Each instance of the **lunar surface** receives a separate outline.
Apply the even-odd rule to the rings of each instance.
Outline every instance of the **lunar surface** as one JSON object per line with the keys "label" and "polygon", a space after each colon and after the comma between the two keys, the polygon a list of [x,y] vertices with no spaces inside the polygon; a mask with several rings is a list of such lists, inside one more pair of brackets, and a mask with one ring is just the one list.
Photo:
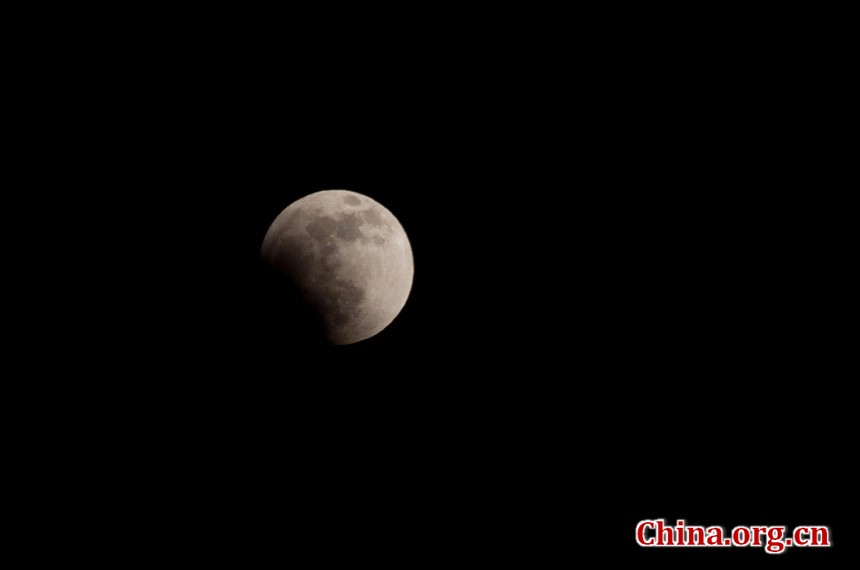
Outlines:
{"label": "lunar surface", "polygon": [[393,321],[405,304],[411,288],[414,268],[411,247],[405,232],[393,214],[380,204],[366,196],[346,190],[327,190],[311,194],[294,202],[281,212],[271,225],[264,239],[261,252],[263,260],[294,285],[319,318],[328,341],[334,344],[351,344],[376,335]]}

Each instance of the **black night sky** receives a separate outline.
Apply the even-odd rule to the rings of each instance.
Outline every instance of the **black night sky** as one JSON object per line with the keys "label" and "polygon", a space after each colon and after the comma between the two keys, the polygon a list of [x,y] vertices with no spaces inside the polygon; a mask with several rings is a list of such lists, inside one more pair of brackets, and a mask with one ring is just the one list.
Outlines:
{"label": "black night sky", "polygon": [[[644,552],[632,540],[639,519],[662,517],[704,524],[828,524],[836,528],[837,492],[831,483],[845,461],[835,447],[848,419],[828,409],[844,396],[840,360],[849,347],[840,322],[847,277],[845,201],[836,193],[846,155],[825,130],[836,118],[797,82],[821,84],[827,72],[802,58],[803,50],[762,57],[642,33],[623,44],[582,25],[516,33],[481,16],[421,19],[383,29],[356,26],[347,15],[319,20],[311,32],[300,19],[222,18],[214,28],[196,20],[194,38],[157,54],[147,50],[119,58],[108,115],[98,133],[100,153],[69,166],[77,177],[105,164],[93,186],[116,189],[107,214],[85,236],[102,279],[94,301],[106,307],[87,355],[110,354],[99,366],[122,386],[110,389],[123,449],[149,450],[141,503],[165,504],[165,524],[204,528],[206,551],[290,561],[301,549],[322,560],[375,561],[411,568],[416,562],[573,561],[594,547],[613,557],[761,562],[761,551]],[[259,262],[259,248],[269,223],[291,202],[313,191],[340,188],[367,194],[396,214],[411,240],[415,263],[414,288],[399,318],[375,338],[348,347],[321,346],[304,335],[300,319]],[[831,552],[792,550],[780,556],[802,560],[827,558]],[[104,397],[103,383],[86,388]]]}

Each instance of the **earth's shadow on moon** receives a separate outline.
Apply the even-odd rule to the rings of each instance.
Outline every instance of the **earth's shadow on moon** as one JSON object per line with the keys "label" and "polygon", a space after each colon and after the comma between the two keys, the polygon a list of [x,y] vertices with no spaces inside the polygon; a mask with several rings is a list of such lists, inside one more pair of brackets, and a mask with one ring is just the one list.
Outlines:
{"label": "earth's shadow on moon", "polygon": [[329,348],[330,344],[326,338],[324,325],[317,310],[303,298],[295,284],[283,275],[261,261],[258,268],[260,295],[257,301],[257,309],[260,313],[260,322],[265,323],[263,334],[267,345],[274,350],[285,349]]}

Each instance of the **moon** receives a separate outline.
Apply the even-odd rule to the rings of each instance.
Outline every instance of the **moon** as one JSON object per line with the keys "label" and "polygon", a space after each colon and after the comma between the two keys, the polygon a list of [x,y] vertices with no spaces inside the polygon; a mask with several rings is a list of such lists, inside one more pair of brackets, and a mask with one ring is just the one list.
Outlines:
{"label": "moon", "polygon": [[355,343],[376,335],[394,320],[406,303],[412,286],[414,267],[411,247],[403,227],[388,209],[367,196],[347,190],[324,190],[306,196],[292,203],[279,214],[268,229],[262,244],[261,254],[264,261],[296,287],[304,300],[314,309],[327,339],[332,344],[342,345]]}

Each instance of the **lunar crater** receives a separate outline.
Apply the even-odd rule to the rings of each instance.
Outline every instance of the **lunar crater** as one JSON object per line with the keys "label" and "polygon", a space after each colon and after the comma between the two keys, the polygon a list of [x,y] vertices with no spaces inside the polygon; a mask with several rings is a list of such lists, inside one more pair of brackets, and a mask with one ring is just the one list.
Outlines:
{"label": "lunar crater", "polygon": [[338,224],[334,219],[327,217],[318,217],[306,226],[306,232],[314,239],[318,241],[323,241],[333,235],[337,230]]}
{"label": "lunar crater", "polygon": [[338,221],[336,233],[337,237],[346,241],[354,241],[363,237],[364,235],[360,228],[363,224],[354,213],[345,215]]}
{"label": "lunar crater", "polygon": [[368,209],[360,211],[366,223],[372,226],[379,227],[386,227],[387,225],[382,217],[379,212],[373,209]]}

